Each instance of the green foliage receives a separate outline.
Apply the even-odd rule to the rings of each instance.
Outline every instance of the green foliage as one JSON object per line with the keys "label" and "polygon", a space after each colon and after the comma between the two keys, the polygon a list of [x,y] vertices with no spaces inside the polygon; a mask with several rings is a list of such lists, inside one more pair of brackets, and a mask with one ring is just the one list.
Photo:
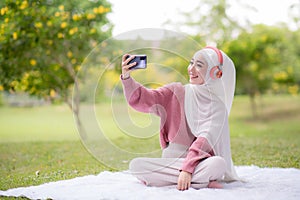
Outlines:
{"label": "green foliage", "polygon": [[298,57],[295,49],[299,44],[297,40],[295,40],[296,33],[292,32],[284,27],[274,27],[262,25],[257,25],[249,32],[244,31],[234,40],[227,42],[222,48],[235,62],[237,73],[237,92],[247,94],[253,97],[257,94],[262,94],[268,91],[272,90],[276,92],[278,91],[278,84],[285,84],[288,88],[295,87],[294,91],[288,90],[293,94],[297,94],[298,92],[297,80],[299,80],[299,57]]}
{"label": "green foliage", "polygon": [[227,0],[201,0],[195,7],[191,12],[182,13],[184,19],[184,23],[180,24],[180,28],[184,26],[187,30],[191,30],[194,34],[195,39],[199,41],[199,40],[204,41],[207,43],[216,43],[220,45],[227,41],[231,39],[233,34],[235,34],[243,29],[238,22],[238,21],[230,16],[227,11],[230,7],[231,3]]}
{"label": "green foliage", "polygon": [[[214,43],[232,58],[236,65],[237,71],[237,94],[248,94],[254,101],[254,97],[258,94],[263,94],[267,92],[282,93],[288,93],[295,95],[299,93],[300,79],[300,52],[299,48],[300,44],[299,29],[293,32],[284,23],[279,26],[251,25],[247,18],[243,19],[247,25],[241,25],[241,20],[232,18],[228,13],[231,3],[227,0],[201,0],[198,6],[190,12],[182,13],[184,18],[180,26],[194,33],[193,38],[197,41],[208,44]],[[299,28],[299,3],[294,3],[290,9],[290,16],[295,23]],[[239,2],[234,2],[242,8],[253,10],[254,8],[246,4]],[[168,23],[176,29],[177,24]]]}
{"label": "green foliage", "polygon": [[0,20],[1,24],[0,31],[0,78],[1,86],[4,90],[11,91],[25,91],[31,94],[47,98],[61,97],[64,99],[70,97],[70,87],[74,84],[76,72],[80,69],[81,63],[88,53],[98,42],[103,40],[111,35],[111,25],[106,17],[110,10],[110,4],[106,0],[92,1],[70,1],[22,0],[6,0],[4,5],[1,7]]}

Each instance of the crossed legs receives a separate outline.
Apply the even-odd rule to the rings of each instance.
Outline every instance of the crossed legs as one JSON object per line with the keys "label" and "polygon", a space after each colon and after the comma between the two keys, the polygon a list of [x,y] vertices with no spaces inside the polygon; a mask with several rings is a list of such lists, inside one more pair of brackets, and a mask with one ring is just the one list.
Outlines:
{"label": "crossed legs", "polygon": [[[177,185],[177,180],[180,172],[179,170],[183,164],[184,158],[134,158],[130,163],[129,169],[131,173],[144,183],[149,186],[157,186],[159,187],[164,186],[168,186]],[[212,156],[199,163],[192,175],[191,187],[197,189],[208,187],[213,187],[217,188],[220,186],[215,180],[220,180],[223,176],[225,172],[225,162],[223,158],[218,156]]]}

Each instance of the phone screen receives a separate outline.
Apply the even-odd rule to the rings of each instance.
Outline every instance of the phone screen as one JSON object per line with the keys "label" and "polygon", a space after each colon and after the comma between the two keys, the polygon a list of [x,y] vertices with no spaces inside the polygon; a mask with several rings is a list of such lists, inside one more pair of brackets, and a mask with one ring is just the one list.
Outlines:
{"label": "phone screen", "polygon": [[147,56],[145,55],[135,55],[134,59],[133,59],[128,63],[130,64],[134,62],[138,63],[134,66],[129,69],[145,69],[147,66]]}

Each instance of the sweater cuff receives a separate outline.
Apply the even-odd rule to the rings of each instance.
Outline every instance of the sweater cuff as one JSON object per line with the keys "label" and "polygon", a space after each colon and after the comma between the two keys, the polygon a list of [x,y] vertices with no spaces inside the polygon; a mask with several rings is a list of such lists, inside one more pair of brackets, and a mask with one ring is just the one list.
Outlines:
{"label": "sweater cuff", "polygon": [[193,159],[193,161],[189,160],[190,161],[185,161],[181,169],[180,170],[180,171],[184,171],[188,172],[192,174],[194,173],[195,169],[199,163],[206,159],[207,158],[212,156],[210,154],[206,154],[203,158],[197,159]]}
{"label": "sweater cuff", "polygon": [[180,171],[183,171],[193,174],[194,170],[194,168],[189,166],[190,167],[187,166],[185,166],[181,168]]}

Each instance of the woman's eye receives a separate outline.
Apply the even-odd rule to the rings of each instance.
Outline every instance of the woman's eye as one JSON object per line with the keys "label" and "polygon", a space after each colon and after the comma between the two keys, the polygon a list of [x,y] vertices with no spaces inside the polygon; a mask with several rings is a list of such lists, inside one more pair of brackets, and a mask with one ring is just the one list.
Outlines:
{"label": "woman's eye", "polygon": [[193,61],[190,61],[190,65],[193,65]]}

